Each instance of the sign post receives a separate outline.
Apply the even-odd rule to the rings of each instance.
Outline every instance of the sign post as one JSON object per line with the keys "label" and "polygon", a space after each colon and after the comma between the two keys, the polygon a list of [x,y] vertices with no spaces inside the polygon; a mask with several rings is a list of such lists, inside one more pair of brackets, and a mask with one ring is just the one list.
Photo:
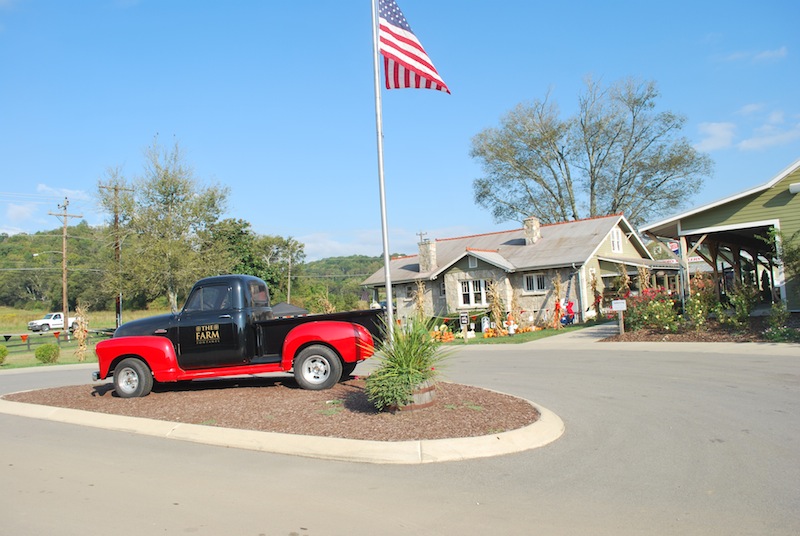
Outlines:
{"label": "sign post", "polygon": [[465,344],[467,344],[467,333],[469,321],[469,315],[463,312],[460,316],[460,323],[462,330],[462,334]]}
{"label": "sign post", "polygon": [[627,305],[626,300],[622,299],[623,300],[612,300],[612,311],[616,311],[618,314],[619,327],[619,331],[620,335],[625,334],[624,325],[624,313],[627,309]]}

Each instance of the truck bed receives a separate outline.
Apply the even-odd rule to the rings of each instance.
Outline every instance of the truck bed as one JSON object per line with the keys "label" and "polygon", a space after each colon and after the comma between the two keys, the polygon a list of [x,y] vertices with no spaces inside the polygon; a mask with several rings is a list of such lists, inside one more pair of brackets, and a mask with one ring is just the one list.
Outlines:
{"label": "truck bed", "polygon": [[312,322],[327,321],[336,321],[356,323],[365,327],[371,334],[376,344],[383,339],[383,331],[384,315],[381,309],[363,310],[324,314],[313,314],[298,316],[277,318],[255,322],[259,334],[259,338],[262,343],[261,348],[264,356],[279,356],[281,351],[280,346],[291,329],[301,324]]}

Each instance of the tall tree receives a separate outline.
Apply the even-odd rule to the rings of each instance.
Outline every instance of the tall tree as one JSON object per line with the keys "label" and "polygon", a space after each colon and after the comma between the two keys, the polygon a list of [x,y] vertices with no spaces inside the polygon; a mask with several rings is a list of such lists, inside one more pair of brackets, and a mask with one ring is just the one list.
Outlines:
{"label": "tall tree", "polygon": [[557,105],[546,99],[528,104],[520,104],[502,118],[499,127],[485,129],[473,138],[471,156],[480,161],[484,174],[473,183],[476,204],[491,211],[496,222],[523,219],[533,214],[547,223],[618,213],[623,213],[634,223],[674,210],[683,205],[698,191],[712,167],[710,158],[694,149],[680,133],[686,118],[671,112],[656,112],[659,94],[654,82],[640,82],[630,79],[619,81],[606,88],[587,77],[585,92],[579,97],[577,115],[562,119]]}
{"label": "tall tree", "polygon": [[[132,201],[116,205],[114,210],[121,210],[120,220],[128,223],[130,233],[124,243],[120,272],[127,290],[145,292],[149,300],[166,294],[171,310],[177,310],[178,294],[187,290],[195,280],[206,275],[228,271],[230,258],[213,247],[210,230],[224,210],[229,189],[218,186],[201,187],[187,163],[178,144],[167,150],[155,142],[145,150],[145,174],[133,185]],[[112,205],[112,190],[106,189],[100,193],[104,206]]]}
{"label": "tall tree", "polygon": [[291,237],[284,237],[268,235],[263,235],[256,240],[255,249],[257,253],[266,265],[266,270],[262,278],[270,284],[272,301],[291,301],[292,282],[302,270],[302,264],[305,258],[304,244]]}

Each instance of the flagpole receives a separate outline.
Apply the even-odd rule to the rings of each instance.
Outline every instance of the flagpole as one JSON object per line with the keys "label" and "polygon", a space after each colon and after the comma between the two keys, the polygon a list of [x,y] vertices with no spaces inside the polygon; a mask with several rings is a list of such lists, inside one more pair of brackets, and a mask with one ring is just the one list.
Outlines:
{"label": "flagpole", "polygon": [[380,78],[378,34],[378,20],[376,0],[372,0],[373,44],[374,85],[375,95],[376,125],[378,168],[381,220],[384,268],[386,287],[386,310],[387,336],[389,341],[393,341],[394,316],[391,277],[390,270],[390,252],[389,248],[384,175],[383,152],[382,105],[381,97]]}

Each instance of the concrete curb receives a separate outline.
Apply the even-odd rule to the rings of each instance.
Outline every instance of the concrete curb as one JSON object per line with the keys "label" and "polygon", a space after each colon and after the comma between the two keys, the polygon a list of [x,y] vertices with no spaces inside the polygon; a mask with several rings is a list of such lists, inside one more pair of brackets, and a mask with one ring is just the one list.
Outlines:
{"label": "concrete curb", "polygon": [[526,427],[493,435],[463,438],[390,442],[370,441],[264,432],[224,428],[123,416],[0,400],[0,413],[78,425],[225,447],[333,460],[382,464],[416,464],[464,460],[509,454],[544,446],[561,437],[565,430],[564,422],[549,410],[531,403],[541,415],[538,421]]}

